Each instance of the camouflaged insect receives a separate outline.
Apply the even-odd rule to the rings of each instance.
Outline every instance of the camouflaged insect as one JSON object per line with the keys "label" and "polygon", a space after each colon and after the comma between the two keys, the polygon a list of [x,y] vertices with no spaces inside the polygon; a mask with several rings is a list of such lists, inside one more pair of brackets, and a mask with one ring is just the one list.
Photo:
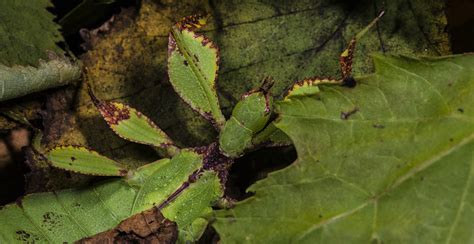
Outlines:
{"label": "camouflaged insect", "polygon": [[[230,117],[227,121],[220,110],[215,87],[218,69],[219,53],[217,46],[205,36],[194,31],[205,25],[207,17],[193,16],[183,19],[174,26],[169,35],[168,56],[168,71],[171,83],[178,95],[195,110],[215,126],[219,133],[219,140],[207,146],[192,148],[178,148],[166,134],[148,118],[138,111],[124,104],[99,100],[90,89],[90,95],[94,104],[106,122],[117,135],[127,140],[163,149],[169,156],[136,169],[129,169],[125,164],[117,162],[85,147],[71,146],[62,146],[54,148],[44,153],[52,166],[66,170],[84,174],[114,177],[84,189],[71,189],[53,193],[38,193],[25,196],[19,203],[5,206],[0,212],[0,243],[57,243],[72,242],[115,227],[123,220],[137,213],[155,207],[168,219],[177,223],[179,231],[178,242],[186,242],[198,240],[207,226],[207,220],[212,213],[212,207],[224,197],[224,189],[227,179],[228,171],[235,159],[266,141],[277,130],[271,121],[273,108],[273,99],[270,92],[272,81],[267,78],[259,88],[244,94],[233,110]],[[335,79],[314,77],[297,82],[288,91],[284,99],[290,99],[295,96],[316,94],[320,91],[316,85],[327,84],[346,85],[353,86],[355,81],[351,78],[352,57],[356,42],[380,17],[379,16],[350,42],[349,46],[340,56],[342,79]]]}

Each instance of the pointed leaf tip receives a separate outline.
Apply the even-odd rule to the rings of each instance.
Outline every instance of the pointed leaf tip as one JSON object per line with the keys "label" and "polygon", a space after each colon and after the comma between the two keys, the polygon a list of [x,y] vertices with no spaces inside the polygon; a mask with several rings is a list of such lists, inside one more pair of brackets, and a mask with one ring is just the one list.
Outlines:
{"label": "pointed leaf tip", "polygon": [[217,78],[219,55],[219,51],[217,47],[213,42],[203,35],[194,32],[193,30],[203,25],[203,20],[196,20],[191,17],[187,17],[189,18],[177,23],[177,27],[173,28],[169,36],[168,53],[168,71],[171,84],[180,97],[194,109],[211,122],[216,128],[221,128],[226,121],[221,111],[216,91],[215,84]]}
{"label": "pointed leaf tip", "polygon": [[99,100],[90,90],[89,92],[93,102],[108,125],[116,134],[124,139],[134,142],[163,148],[175,147],[171,139],[155,124],[147,117],[137,110],[124,104],[116,102],[110,102]]}
{"label": "pointed leaf tip", "polygon": [[75,146],[60,146],[49,151],[46,156],[52,166],[66,170],[89,175],[112,176],[123,176],[127,175],[128,171],[124,166],[113,160],[101,155],[95,151],[83,147]]}
{"label": "pointed leaf tip", "polygon": [[193,15],[185,17],[184,17],[179,21],[176,24],[177,27],[182,30],[183,29],[188,29],[190,30],[199,29],[206,25],[210,17],[210,15],[208,14],[206,15]]}

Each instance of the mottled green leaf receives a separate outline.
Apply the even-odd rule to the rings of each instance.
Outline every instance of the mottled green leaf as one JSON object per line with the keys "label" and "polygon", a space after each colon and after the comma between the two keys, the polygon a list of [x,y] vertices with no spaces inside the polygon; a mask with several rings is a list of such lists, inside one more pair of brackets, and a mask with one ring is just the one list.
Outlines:
{"label": "mottled green leaf", "polygon": [[157,126],[147,117],[135,109],[121,103],[102,101],[96,98],[91,91],[91,95],[96,106],[102,116],[110,127],[116,134],[125,139],[134,142],[164,148],[171,148],[172,153],[176,150],[170,138]]}
{"label": "mottled green leaf", "polygon": [[169,36],[168,51],[168,73],[171,83],[176,91],[185,102],[207,119],[214,123],[218,127],[223,126],[225,119],[221,112],[217,96],[215,85],[218,69],[218,62],[219,56],[217,46],[206,37],[193,31],[192,29],[183,27],[187,23],[178,23],[173,27]]}
{"label": "mottled green leaf", "polygon": [[81,65],[77,62],[72,62],[66,58],[52,55],[48,61],[44,61],[40,60],[38,67],[16,65],[12,67],[8,67],[0,64],[0,85],[1,89],[0,94],[0,101],[2,101],[22,96],[54,87],[62,86],[79,79],[81,74]]}
{"label": "mottled green leaf", "polygon": [[425,59],[376,55],[374,60],[377,73],[357,78],[359,84],[354,88],[320,86],[320,96],[294,96],[279,103],[280,120],[276,125],[293,140],[298,156],[297,161],[289,167],[274,174],[248,188],[256,195],[236,205],[235,209],[219,212],[216,227],[223,243],[430,243],[468,243],[473,240],[474,218],[474,102],[474,56],[470,55]]}
{"label": "mottled green leaf", "polygon": [[320,77],[340,77],[339,55],[346,47],[350,39],[376,17],[381,10],[385,10],[385,14],[377,24],[359,43],[355,51],[354,70],[355,75],[373,72],[373,66],[369,54],[373,52],[382,52],[415,55],[450,55],[447,32],[443,31],[446,25],[445,10],[445,2],[424,0],[412,1],[399,0],[389,1],[376,0],[371,2],[359,1],[306,0],[300,1],[278,0],[274,1],[216,1],[212,8],[216,28],[211,39],[215,40],[221,51],[221,66],[218,84],[221,106],[225,112],[229,112],[242,94],[255,87],[262,78],[270,75],[275,80],[274,95],[280,95],[292,82],[316,75]]}
{"label": "mottled green leaf", "polygon": [[181,186],[185,183],[195,170],[202,166],[202,156],[190,150],[184,150],[173,158],[157,161],[138,169],[130,179],[112,179],[98,183],[90,187],[65,190],[54,193],[44,193],[28,195],[22,199],[20,204],[10,204],[0,210],[0,243],[9,243],[25,242],[32,243],[58,243],[71,242],[113,228],[123,220],[137,213],[155,206],[160,208],[164,216],[178,224],[181,241],[192,240],[199,237],[192,233],[202,233],[202,230],[196,230],[197,226],[205,229],[205,225],[199,225],[202,219],[211,213],[211,204],[219,199],[222,194],[222,190],[217,174],[211,171],[204,171],[189,187],[185,189],[167,204],[162,204]]}
{"label": "mottled green leaf", "polygon": [[25,0],[2,0],[0,3],[0,21],[0,63],[8,66],[19,65],[28,65],[37,66],[40,59],[47,59],[47,51],[52,51],[59,54],[64,53],[56,44],[64,40],[59,31],[59,27],[54,21],[54,15],[46,9],[52,7],[51,1],[47,0],[23,1]]}
{"label": "mottled green leaf", "polygon": [[94,151],[83,147],[73,146],[60,146],[48,151],[46,155],[50,163],[55,167],[83,174],[107,176],[123,176],[127,174],[127,170],[126,167],[113,160],[101,155]]}

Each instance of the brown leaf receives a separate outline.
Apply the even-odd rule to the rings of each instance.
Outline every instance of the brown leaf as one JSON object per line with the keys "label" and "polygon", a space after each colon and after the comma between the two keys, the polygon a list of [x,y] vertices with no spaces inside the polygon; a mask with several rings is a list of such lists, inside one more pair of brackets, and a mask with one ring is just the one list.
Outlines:
{"label": "brown leaf", "polygon": [[75,242],[80,244],[107,243],[163,243],[175,243],[178,236],[177,224],[164,218],[162,214],[155,208],[151,209],[135,215],[123,221],[115,228]]}

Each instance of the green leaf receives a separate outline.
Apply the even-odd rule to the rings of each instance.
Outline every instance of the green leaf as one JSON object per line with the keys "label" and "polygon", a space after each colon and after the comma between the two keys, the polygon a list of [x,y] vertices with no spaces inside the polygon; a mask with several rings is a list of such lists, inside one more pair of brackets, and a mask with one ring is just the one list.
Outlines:
{"label": "green leaf", "polygon": [[[186,189],[168,204],[162,205],[177,189],[185,183],[195,170],[202,166],[202,156],[190,150],[184,150],[171,159],[160,160],[138,169],[130,179],[112,179],[98,183],[90,187],[60,191],[55,193],[42,193],[28,195],[22,199],[20,204],[9,204],[0,210],[0,243],[32,242],[39,243],[57,243],[72,242],[101,232],[115,227],[123,220],[143,210],[149,209],[154,206],[158,206],[165,217],[177,223],[181,240],[185,241],[193,236],[189,232],[198,226],[202,219],[212,211],[211,204],[223,194],[217,174],[211,171],[205,171]],[[194,231],[202,234],[202,231]]]}
{"label": "green leaf", "polygon": [[0,9],[2,9],[0,16],[1,21],[0,24],[0,63],[9,66],[18,65],[26,65],[37,66],[40,59],[47,59],[47,51],[52,51],[58,54],[64,53],[56,44],[64,40],[59,31],[59,26],[53,21],[55,16],[46,9],[52,7],[52,5],[49,0],[24,1],[12,0],[4,0],[0,2]]}
{"label": "green leaf", "polygon": [[0,86],[2,87],[0,95],[0,101],[2,101],[26,95],[32,93],[55,87],[66,85],[79,79],[81,74],[81,65],[77,62],[73,63],[65,57],[60,57],[54,55],[47,61],[40,60],[38,67],[26,66],[18,66],[8,67],[0,64]]}
{"label": "green leaf", "polygon": [[184,101],[188,103],[192,108],[198,111],[201,115],[215,124],[219,128],[225,123],[225,119],[221,112],[217,96],[215,85],[218,69],[218,60],[219,58],[217,46],[205,36],[194,32],[193,29],[182,27],[187,24],[185,19],[174,26],[169,36],[168,53],[168,72],[171,84]]}
{"label": "green leaf", "polygon": [[427,59],[375,55],[376,74],[356,78],[359,83],[355,88],[320,86],[321,92],[319,96],[293,96],[279,104],[280,120],[276,125],[293,140],[298,156],[297,161],[292,165],[251,186],[248,190],[257,193],[252,197],[238,204],[234,209],[219,212],[216,227],[223,243],[339,243],[343,242],[358,243],[467,243],[473,240],[474,218],[474,133],[474,55],[469,55]]}
{"label": "green leaf", "polygon": [[222,110],[229,112],[242,94],[256,86],[263,77],[270,75],[276,82],[272,90],[275,95],[280,95],[293,81],[315,76],[326,77],[340,77],[339,56],[353,36],[361,30],[383,9],[385,14],[373,29],[359,42],[355,51],[354,70],[355,75],[373,72],[373,66],[369,54],[373,52],[382,52],[413,55],[450,55],[448,36],[443,30],[446,26],[445,3],[441,1],[434,2],[427,0],[412,1],[408,3],[404,0],[384,1],[376,0],[371,3],[356,1],[306,0],[302,1],[279,1],[265,2],[243,1],[229,1],[217,2],[211,7],[216,26],[213,38],[221,50],[221,66],[218,85]]}
{"label": "green leaf", "polygon": [[174,153],[176,149],[170,138],[157,126],[147,117],[135,109],[121,103],[115,102],[109,102],[100,100],[94,96],[92,92],[90,94],[94,103],[104,119],[112,130],[118,135],[124,139],[134,142],[164,148],[172,147],[171,148]]}
{"label": "green leaf", "polygon": [[46,155],[50,163],[55,167],[83,174],[107,176],[123,176],[127,175],[128,170],[122,165],[117,162],[84,147],[68,146],[60,146],[48,151],[47,155]]}

